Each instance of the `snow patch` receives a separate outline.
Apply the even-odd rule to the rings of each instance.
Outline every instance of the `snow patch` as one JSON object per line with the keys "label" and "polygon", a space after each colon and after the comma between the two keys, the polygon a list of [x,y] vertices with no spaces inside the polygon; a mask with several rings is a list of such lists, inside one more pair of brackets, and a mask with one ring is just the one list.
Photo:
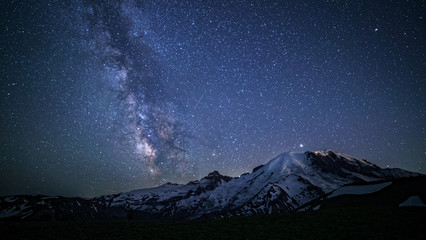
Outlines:
{"label": "snow patch", "polygon": [[0,212],[0,218],[5,218],[15,216],[20,214],[21,212],[21,210],[18,210],[16,206],[11,207],[13,208],[9,208]]}
{"label": "snow patch", "polygon": [[[380,180],[380,178],[366,176],[362,174],[350,171],[343,168],[340,169],[345,173],[350,174],[363,180],[367,182],[370,182]],[[378,175],[379,177],[379,174],[375,174]]]}
{"label": "snow patch", "polygon": [[29,216],[33,213],[33,210],[28,211],[30,212],[24,213],[24,215],[20,218],[23,219]]}
{"label": "snow patch", "polygon": [[10,203],[14,202],[17,198],[13,197],[8,197],[4,199],[4,201]]}
{"label": "snow patch", "polygon": [[425,204],[418,195],[414,196],[411,196],[406,200],[400,204],[399,203],[399,207],[403,207],[418,206],[422,207],[426,206]]}
{"label": "snow patch", "polygon": [[367,185],[348,186],[344,186],[338,189],[328,196],[328,198],[330,198],[338,196],[347,194],[352,195],[357,195],[368,194],[376,192],[392,184],[392,182],[386,182],[384,183],[375,184]]}
{"label": "snow patch", "polygon": [[309,208],[309,206],[308,206],[301,208],[296,211],[301,212],[308,210]]}
{"label": "snow patch", "polygon": [[48,199],[56,199],[60,197],[42,197],[41,199],[45,200]]}

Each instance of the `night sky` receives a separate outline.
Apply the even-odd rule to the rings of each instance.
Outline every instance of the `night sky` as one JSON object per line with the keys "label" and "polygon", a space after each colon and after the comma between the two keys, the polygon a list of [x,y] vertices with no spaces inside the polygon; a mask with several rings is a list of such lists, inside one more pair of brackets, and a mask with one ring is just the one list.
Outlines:
{"label": "night sky", "polygon": [[3,1],[0,6],[0,54],[1,58],[0,115],[0,195],[23,194],[41,194],[88,197],[156,186],[169,182],[185,183],[202,177],[215,170],[225,175],[238,176],[284,152],[331,149],[366,159],[382,167],[397,167],[426,174],[426,1],[347,1],[343,0],[279,1],[100,1]]}

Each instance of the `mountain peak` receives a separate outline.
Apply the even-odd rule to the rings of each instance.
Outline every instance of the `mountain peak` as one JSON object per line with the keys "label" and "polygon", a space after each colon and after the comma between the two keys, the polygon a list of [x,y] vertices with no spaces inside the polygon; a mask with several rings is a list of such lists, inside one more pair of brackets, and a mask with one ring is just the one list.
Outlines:
{"label": "mountain peak", "polygon": [[305,167],[306,163],[306,154],[304,153],[291,152],[287,152],[279,155],[273,159],[268,162],[263,168],[267,171],[270,172],[288,173],[293,173],[301,171]]}
{"label": "mountain peak", "polygon": [[372,163],[366,160],[356,157],[350,155],[344,154],[328,149],[324,150],[323,150],[312,152],[306,152],[307,156],[312,155],[320,159],[325,160],[323,159],[328,159],[334,162],[336,161],[345,162],[348,164],[368,167],[379,168],[379,167]]}
{"label": "mountain peak", "polygon": [[216,170],[212,172],[207,175],[207,177],[215,177],[224,176],[222,175]]}
{"label": "mountain peak", "polygon": [[227,182],[233,178],[231,177],[222,175],[216,170],[212,172],[208,174],[208,175],[201,179],[202,180],[207,180],[215,182],[220,182],[221,180],[225,180],[223,181]]}
{"label": "mountain peak", "polygon": [[329,149],[324,149],[326,150],[317,150],[313,152],[311,151],[304,152],[307,154],[310,153],[314,154],[318,156],[318,155],[325,156],[336,156],[336,154],[340,154],[339,153],[333,150]]}

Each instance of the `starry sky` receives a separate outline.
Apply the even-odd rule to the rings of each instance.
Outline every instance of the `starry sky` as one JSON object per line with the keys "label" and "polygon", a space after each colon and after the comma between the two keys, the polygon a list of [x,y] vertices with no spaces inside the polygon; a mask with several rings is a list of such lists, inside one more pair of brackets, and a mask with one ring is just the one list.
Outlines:
{"label": "starry sky", "polygon": [[89,197],[161,185],[167,182],[185,183],[202,177],[215,170],[225,175],[238,176],[269,160],[282,152],[331,149],[366,159],[382,167],[395,167],[426,173],[426,46],[425,31],[426,5],[424,1],[356,1],[334,0],[288,1],[117,1],[71,1],[6,1],[1,3],[0,30],[1,83],[0,88],[0,195],[23,194],[40,194]]}

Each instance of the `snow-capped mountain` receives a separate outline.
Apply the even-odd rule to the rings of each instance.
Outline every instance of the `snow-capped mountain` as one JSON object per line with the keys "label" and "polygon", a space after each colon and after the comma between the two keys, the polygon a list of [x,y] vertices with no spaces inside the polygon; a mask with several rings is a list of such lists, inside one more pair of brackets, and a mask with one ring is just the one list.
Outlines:
{"label": "snow-capped mountain", "polygon": [[44,196],[20,196],[4,198],[0,198],[0,218],[10,217],[14,218],[31,219],[45,217],[59,219],[115,218],[122,219],[193,219],[207,217],[218,217],[242,215],[267,214],[292,211],[306,203],[322,195],[333,191],[346,184],[398,178],[419,176],[420,174],[398,169],[383,169],[365,160],[327,150],[322,151],[299,153],[290,152],[281,154],[264,165],[255,168],[252,173],[245,174],[237,178],[233,178],[221,175],[216,171],[198,181],[194,181],[187,184],[167,184],[154,188],[137,190],[120,194],[108,195],[92,199],[70,198],[48,198]]}

